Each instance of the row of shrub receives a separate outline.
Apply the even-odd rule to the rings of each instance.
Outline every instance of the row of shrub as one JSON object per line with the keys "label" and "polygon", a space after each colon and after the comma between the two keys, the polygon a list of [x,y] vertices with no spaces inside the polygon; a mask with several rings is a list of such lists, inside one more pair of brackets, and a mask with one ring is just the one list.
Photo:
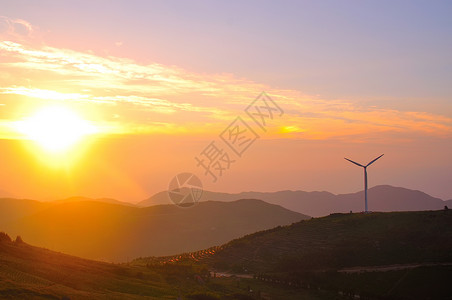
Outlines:
{"label": "row of shrub", "polygon": [[[10,236],[6,233],[4,232],[0,232],[0,242],[12,242],[12,240]],[[21,237],[19,236],[17,236],[15,240],[16,243],[23,243],[23,241]]]}

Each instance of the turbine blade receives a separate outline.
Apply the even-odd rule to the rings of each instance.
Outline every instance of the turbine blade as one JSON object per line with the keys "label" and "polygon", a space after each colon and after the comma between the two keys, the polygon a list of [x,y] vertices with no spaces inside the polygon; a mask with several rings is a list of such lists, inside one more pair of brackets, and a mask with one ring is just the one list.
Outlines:
{"label": "turbine blade", "polygon": [[379,156],[367,164],[366,167],[370,165],[383,156],[385,154],[383,154]]}
{"label": "turbine blade", "polygon": [[347,158],[343,158],[350,162],[361,167],[366,167],[362,165]]}

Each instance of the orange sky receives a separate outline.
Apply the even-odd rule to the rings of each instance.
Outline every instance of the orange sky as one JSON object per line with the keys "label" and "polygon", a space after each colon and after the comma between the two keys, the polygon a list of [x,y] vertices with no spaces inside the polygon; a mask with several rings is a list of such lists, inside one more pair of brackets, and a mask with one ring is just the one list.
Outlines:
{"label": "orange sky", "polygon": [[[325,99],[318,95],[306,95],[301,90],[280,88],[248,78],[242,78],[230,73],[210,73],[190,71],[173,65],[143,62],[132,57],[127,58],[55,46],[46,42],[41,29],[22,19],[2,17],[3,27],[0,45],[0,154],[3,160],[0,176],[0,194],[38,199],[54,199],[78,195],[93,197],[109,197],[132,202],[141,200],[156,192],[166,189],[171,178],[179,172],[194,172],[202,179],[206,189],[229,192],[256,190],[271,191],[288,189],[325,190],[336,192],[353,192],[362,188],[362,171],[342,160],[345,156],[364,163],[384,152],[386,156],[369,170],[370,185],[389,184],[419,189],[444,198],[452,198],[452,189],[446,180],[451,176],[452,117],[436,112],[394,108],[390,105],[367,105],[363,102],[345,98]],[[96,133],[87,135],[66,153],[59,155],[48,153],[17,129],[17,122],[29,118],[41,109],[52,106],[66,107],[97,128]],[[239,115],[261,136],[241,157],[234,156],[235,161],[215,184],[196,164],[195,158],[212,141],[222,142],[219,135]],[[260,130],[246,114],[244,110],[262,91],[266,92],[285,113],[270,120],[266,132]]]}

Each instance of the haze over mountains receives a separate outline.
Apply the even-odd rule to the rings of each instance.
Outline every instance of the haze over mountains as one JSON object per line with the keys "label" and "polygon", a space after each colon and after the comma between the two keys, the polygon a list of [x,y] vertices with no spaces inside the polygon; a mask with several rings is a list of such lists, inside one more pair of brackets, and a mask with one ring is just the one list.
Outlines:
{"label": "haze over mountains", "polygon": [[[160,203],[168,201],[166,192],[161,192],[135,206],[112,199],[92,199],[81,197],[75,197],[52,202],[44,202],[22,199],[0,199],[0,229],[14,235],[19,235],[32,244],[87,258],[115,261],[124,261],[141,256],[154,256],[169,255],[206,248],[224,243],[247,234],[281,225],[286,225],[312,216],[316,217],[338,212],[363,211],[363,192],[338,195],[326,192],[283,191],[271,193],[252,192],[235,194],[218,193],[205,191],[201,203],[192,208],[182,209],[174,205],[160,205],[146,206],[151,203]],[[371,211],[406,211],[443,209],[446,204],[452,208],[452,200],[444,201],[421,192],[402,188],[387,186],[377,186],[369,189],[369,206]]]}
{"label": "haze over mountains", "polygon": [[31,244],[83,257],[111,261],[124,261],[141,256],[167,255],[197,250],[224,243],[230,240],[253,232],[299,221],[310,217],[263,201],[250,199],[230,202],[203,202],[190,209],[182,209],[174,205],[161,205],[142,208],[102,202],[82,200],[59,201],[46,203],[31,200],[9,199],[0,199],[0,228],[12,235],[20,235]]}
{"label": "haze over mountains", "polygon": [[[270,203],[279,205],[288,209],[315,217],[324,216],[332,213],[341,212],[348,212],[351,210],[355,212],[363,211],[364,203],[364,191],[353,193],[336,195],[328,192],[285,191],[271,192],[245,192],[234,194],[204,191],[200,201],[214,200],[217,201],[232,201],[240,199],[260,199]],[[374,186],[368,190],[369,208],[372,211],[405,211],[436,210],[444,208],[445,205],[452,206],[452,200],[444,201],[422,192],[399,187],[395,187],[387,185]],[[142,207],[159,204],[166,204],[171,203],[166,191],[155,194],[147,199],[136,204]]]}

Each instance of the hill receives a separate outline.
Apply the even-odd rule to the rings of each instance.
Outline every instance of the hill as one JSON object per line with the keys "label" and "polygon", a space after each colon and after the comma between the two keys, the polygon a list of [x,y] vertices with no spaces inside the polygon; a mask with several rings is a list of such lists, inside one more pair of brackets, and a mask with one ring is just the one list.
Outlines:
{"label": "hill", "polygon": [[450,299],[450,290],[449,279],[452,274],[452,210],[436,211],[376,213],[364,214],[335,214],[325,217],[306,220],[290,225],[259,232],[232,241],[219,247],[173,257],[138,259],[135,264],[151,263],[162,263],[185,264],[192,262],[209,265],[221,274],[235,274],[239,276],[252,276],[259,281],[289,289],[316,290],[327,291],[337,294],[330,299],[352,298],[371,299]]}
{"label": "hill", "polygon": [[212,263],[218,265],[239,266],[255,272],[263,271],[300,270],[315,269],[319,270],[332,269],[340,269],[361,266],[373,266],[399,264],[440,263],[452,263],[452,210],[436,211],[378,213],[362,214],[335,214],[325,217],[306,220],[288,226],[280,227],[252,234],[233,241],[225,245],[210,258]]}
{"label": "hill", "polygon": [[12,222],[23,218],[31,215],[48,208],[55,204],[59,204],[73,202],[100,202],[105,203],[118,204],[128,206],[135,206],[129,203],[119,201],[114,199],[104,198],[94,199],[83,197],[70,197],[70,198],[52,201],[39,201],[28,199],[0,198],[0,228],[6,228],[7,225]]}
{"label": "hill", "polygon": [[[149,299],[162,299],[164,295],[171,295],[169,284],[156,280],[151,281],[147,278],[159,278],[158,274],[145,268],[124,266],[92,261],[36,247],[23,243],[14,242],[3,239],[0,243],[0,299],[7,299],[133,299],[142,299],[145,295]],[[165,299],[174,299],[175,296]]]}
{"label": "hill", "polygon": [[[18,239],[14,242],[6,235],[0,232],[0,298],[49,299],[176,299],[179,295],[183,299],[348,299],[352,298],[371,299],[450,299],[449,281],[452,274],[452,210],[437,211],[358,214],[335,214],[328,217],[306,220],[289,225],[259,232],[232,241],[222,246],[196,252],[169,257],[140,258],[129,264],[114,264],[88,260],[28,245]],[[212,277],[206,265],[221,270],[248,274],[224,277],[221,272]]]}
{"label": "hill", "polygon": [[0,228],[6,228],[8,224],[15,221],[38,212],[51,206],[47,203],[33,200],[25,199],[0,198]]}
{"label": "hill", "polygon": [[[273,204],[279,205],[288,209],[315,217],[325,216],[331,213],[355,211],[354,212],[363,211],[364,194],[363,191],[353,193],[336,195],[328,192],[283,191],[275,192],[246,192],[235,194],[221,193],[205,191],[199,201],[206,201],[210,200],[219,201],[233,201],[239,199],[260,199]],[[395,187],[387,185],[374,186],[368,190],[369,206],[370,210],[387,212],[392,211],[407,211],[436,210],[441,209],[446,205],[452,206],[452,201],[444,201],[422,192],[399,187]],[[147,199],[136,204],[143,207],[151,205],[171,203],[166,191],[158,193]]]}
{"label": "hill", "polygon": [[210,201],[201,203],[189,209],[182,209],[174,205],[163,205],[143,208],[92,201],[69,201],[45,203],[30,200],[2,199],[0,206],[1,219],[6,218],[2,223],[4,229],[14,235],[19,235],[32,244],[87,258],[111,261],[126,261],[135,257],[144,256],[169,255],[189,251],[193,251],[224,243],[230,240],[253,232],[299,221],[309,217],[259,200],[247,199],[227,203]]}
{"label": "hill", "polygon": [[[114,264],[89,260],[32,246],[23,242],[11,241],[8,235],[0,231],[0,299],[106,299],[172,299],[195,300],[242,300],[265,299],[284,299],[301,299],[314,300],[325,299],[326,292],[299,290],[288,291],[284,288],[266,285],[251,279],[243,279],[220,277],[213,278],[207,268],[201,265],[150,265],[142,266],[134,264]],[[250,291],[251,286],[256,287],[256,291]]]}

